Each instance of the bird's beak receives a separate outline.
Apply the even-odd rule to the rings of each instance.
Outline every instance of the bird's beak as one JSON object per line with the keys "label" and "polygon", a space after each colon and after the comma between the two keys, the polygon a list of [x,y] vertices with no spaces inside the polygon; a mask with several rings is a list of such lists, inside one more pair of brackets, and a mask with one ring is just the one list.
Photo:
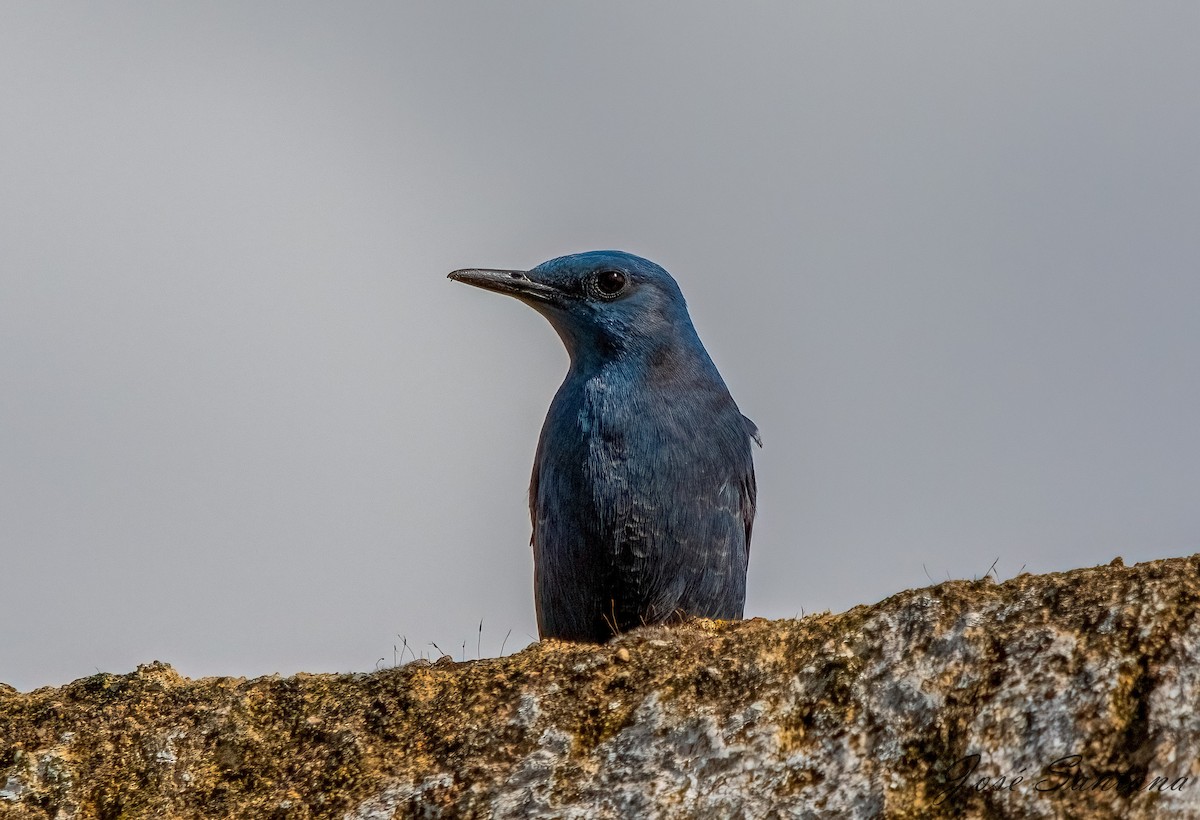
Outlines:
{"label": "bird's beak", "polygon": [[449,279],[489,290],[514,296],[523,300],[535,302],[555,302],[563,295],[557,288],[532,280],[527,271],[482,269],[461,269],[448,274]]}

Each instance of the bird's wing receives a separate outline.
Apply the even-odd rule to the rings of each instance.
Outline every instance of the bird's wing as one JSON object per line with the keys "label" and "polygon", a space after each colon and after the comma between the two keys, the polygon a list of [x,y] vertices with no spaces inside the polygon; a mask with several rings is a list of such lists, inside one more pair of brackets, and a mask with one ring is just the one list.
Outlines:
{"label": "bird's wing", "polygon": [[742,415],[741,417],[743,425],[749,437],[762,449],[763,441],[759,430],[756,424],[746,416]]}
{"label": "bird's wing", "polygon": [[[756,497],[757,491],[755,474],[752,460],[748,459],[747,469],[742,481],[740,489],[740,507],[745,530],[745,546],[747,558],[749,554],[753,524],[756,510]],[[748,435],[761,449],[763,442],[760,432],[756,424],[746,416],[742,415],[742,421]]]}
{"label": "bird's wing", "polygon": [[[749,443],[753,425],[738,415],[726,416],[725,424],[691,428],[701,438],[698,444],[673,437],[662,444],[663,457],[647,462],[665,467],[685,457],[690,460],[681,466],[651,472],[650,490],[641,496],[646,507],[613,516],[625,524],[617,536],[623,544],[620,553],[621,588],[634,593],[617,613],[622,627],[649,613],[652,623],[679,611],[716,618],[740,618],[743,611],[746,573],[756,504],[756,481]],[[712,435],[716,429],[725,431],[725,435]]]}
{"label": "bird's wing", "polygon": [[745,539],[745,548],[747,559],[749,558],[752,530],[756,509],[756,497],[757,493],[756,480],[753,464],[750,464],[740,486],[740,507],[742,520],[744,525]]}
{"label": "bird's wing", "polygon": [[539,467],[541,460],[541,445],[539,440],[532,470],[528,499],[532,530],[531,528],[530,547],[534,545],[536,537],[538,520],[537,511],[537,504],[539,485]]}

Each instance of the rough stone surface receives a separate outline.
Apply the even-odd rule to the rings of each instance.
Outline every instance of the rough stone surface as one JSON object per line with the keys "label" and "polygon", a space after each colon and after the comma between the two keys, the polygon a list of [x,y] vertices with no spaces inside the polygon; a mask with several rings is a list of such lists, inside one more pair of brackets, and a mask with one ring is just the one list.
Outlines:
{"label": "rough stone surface", "polygon": [[1200,817],[1200,559],[1199,555],[1126,567],[1119,564],[1058,574],[1018,577],[1003,584],[958,581],[902,593],[875,605],[788,621],[707,622],[638,631],[601,646],[543,642],[510,657],[463,663],[415,663],[370,674],[187,680],[158,662],[126,675],[102,674],[25,694],[0,685],[0,818],[324,818],[380,820],[396,817],[596,818],[1059,817]]}

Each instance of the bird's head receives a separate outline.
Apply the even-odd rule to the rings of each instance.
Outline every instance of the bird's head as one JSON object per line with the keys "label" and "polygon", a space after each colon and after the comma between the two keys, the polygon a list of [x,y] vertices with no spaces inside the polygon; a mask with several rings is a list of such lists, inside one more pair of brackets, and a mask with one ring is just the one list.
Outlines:
{"label": "bird's head", "polygon": [[681,343],[699,345],[682,293],[674,279],[661,267],[641,257],[619,251],[595,251],[554,258],[528,271],[477,269],[456,270],[448,276],[453,280],[514,296],[543,314],[558,332],[575,364],[602,363],[627,353],[655,356]]}

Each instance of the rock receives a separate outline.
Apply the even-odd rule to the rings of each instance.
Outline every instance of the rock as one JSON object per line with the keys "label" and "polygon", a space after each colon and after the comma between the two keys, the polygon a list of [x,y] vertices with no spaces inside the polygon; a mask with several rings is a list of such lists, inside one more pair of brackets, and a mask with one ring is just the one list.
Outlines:
{"label": "rock", "polygon": [[899,594],[876,605],[782,621],[695,622],[625,634],[606,647],[545,641],[510,657],[462,663],[411,664],[368,674],[189,680],[157,661],[126,675],[101,674],[25,694],[0,685],[0,818],[328,818],[372,820],[396,817],[702,818],[707,817],[1200,817],[1200,555],[1126,567],[1120,564],[1042,576],[1023,575],[1002,584],[957,581]]}

